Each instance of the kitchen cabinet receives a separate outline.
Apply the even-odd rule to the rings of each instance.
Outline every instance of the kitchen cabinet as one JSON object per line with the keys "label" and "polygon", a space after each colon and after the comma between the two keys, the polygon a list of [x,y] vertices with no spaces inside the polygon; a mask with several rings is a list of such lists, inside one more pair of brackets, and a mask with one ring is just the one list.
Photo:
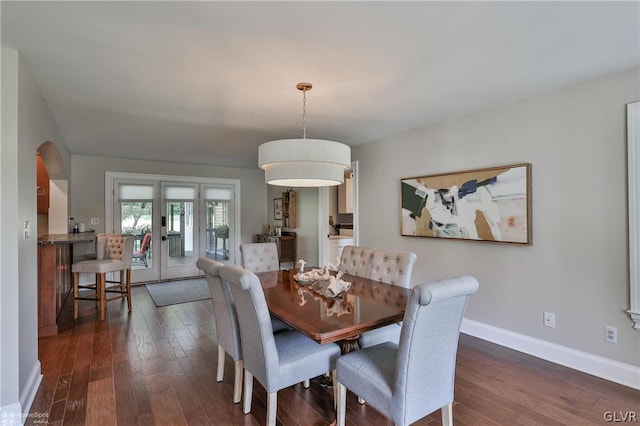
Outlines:
{"label": "kitchen cabinet", "polygon": [[89,233],[44,235],[38,238],[37,262],[38,266],[38,337],[56,335],[59,330],[61,313],[72,287],[72,275],[71,268],[74,261],[83,260],[94,257],[95,255],[74,256],[73,246],[77,244],[86,243],[94,244],[95,238],[94,232]]}
{"label": "kitchen cabinet", "polygon": [[37,214],[48,214],[49,212],[50,198],[49,200],[50,188],[50,182],[47,170],[45,164],[38,152],[36,156],[37,164]]}
{"label": "kitchen cabinet", "polygon": [[338,186],[338,213],[344,214],[345,213],[353,213],[353,201],[354,195],[353,180],[352,173],[349,177],[345,177],[345,183]]}
{"label": "kitchen cabinet", "polygon": [[341,255],[344,248],[349,245],[353,245],[353,238],[349,238],[337,236],[329,237],[329,254],[328,263],[332,264],[339,265],[339,260],[338,260]]}

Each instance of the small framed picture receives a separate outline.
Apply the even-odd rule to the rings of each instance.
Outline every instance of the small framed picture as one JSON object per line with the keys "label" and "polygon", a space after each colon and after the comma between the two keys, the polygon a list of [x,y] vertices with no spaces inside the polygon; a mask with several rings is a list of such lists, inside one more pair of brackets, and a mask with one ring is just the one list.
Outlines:
{"label": "small framed picture", "polygon": [[281,220],[283,219],[282,214],[282,208],[283,202],[282,198],[275,198],[274,201],[274,220]]}

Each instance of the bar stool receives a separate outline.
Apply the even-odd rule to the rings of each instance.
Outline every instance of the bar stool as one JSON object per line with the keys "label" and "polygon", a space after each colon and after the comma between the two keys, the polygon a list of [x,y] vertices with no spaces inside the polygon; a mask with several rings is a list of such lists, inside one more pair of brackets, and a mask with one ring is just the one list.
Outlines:
{"label": "bar stool", "polygon": [[[96,240],[96,259],[77,262],[72,264],[73,280],[74,310],[74,319],[78,318],[78,300],[93,300],[98,302],[101,322],[105,319],[106,302],[119,299],[127,299],[128,311],[131,312],[131,265],[134,237],[114,234],[99,234]],[[92,273],[96,275],[96,285],[79,285],[79,273]],[[120,281],[106,281],[106,273],[120,272]],[[80,296],[79,288],[95,288],[95,293]],[[114,297],[107,298],[107,293],[116,293]],[[107,287],[107,283],[115,283],[119,285]]]}

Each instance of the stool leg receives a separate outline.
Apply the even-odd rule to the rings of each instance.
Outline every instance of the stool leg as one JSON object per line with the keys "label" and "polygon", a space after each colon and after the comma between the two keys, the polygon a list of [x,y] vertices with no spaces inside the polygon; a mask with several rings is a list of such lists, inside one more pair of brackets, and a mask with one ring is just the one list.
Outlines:
{"label": "stool leg", "polygon": [[74,319],[77,319],[78,315],[78,306],[79,286],[78,288],[79,282],[79,273],[75,272],[73,274],[73,295],[74,299],[73,304],[73,315]]}
{"label": "stool leg", "polygon": [[126,295],[128,307],[128,312],[132,312],[131,293],[131,270],[127,268],[126,273]]}
{"label": "stool leg", "polygon": [[99,301],[100,307],[100,321],[104,321],[105,317],[106,305],[106,301],[105,280],[106,282],[105,274],[100,274],[98,286]]}
{"label": "stool leg", "polygon": [[96,293],[95,300],[95,307],[99,309],[99,294],[100,296],[99,289],[99,282],[100,274],[96,273],[95,276],[95,295]]}

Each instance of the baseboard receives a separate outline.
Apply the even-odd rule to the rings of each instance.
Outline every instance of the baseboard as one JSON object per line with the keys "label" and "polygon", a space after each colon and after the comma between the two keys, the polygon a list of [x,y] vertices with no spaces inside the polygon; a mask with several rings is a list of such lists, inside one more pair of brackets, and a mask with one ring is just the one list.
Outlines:
{"label": "baseboard", "polygon": [[33,368],[25,387],[21,393],[20,397],[20,401],[22,409],[22,415],[23,423],[27,419],[30,409],[42,380],[43,376],[41,373],[41,364],[39,360],[37,360]]}
{"label": "baseboard", "polygon": [[560,345],[467,319],[463,319],[461,326],[461,332],[506,347],[558,364],[620,384],[640,390],[640,368],[627,364]]}

